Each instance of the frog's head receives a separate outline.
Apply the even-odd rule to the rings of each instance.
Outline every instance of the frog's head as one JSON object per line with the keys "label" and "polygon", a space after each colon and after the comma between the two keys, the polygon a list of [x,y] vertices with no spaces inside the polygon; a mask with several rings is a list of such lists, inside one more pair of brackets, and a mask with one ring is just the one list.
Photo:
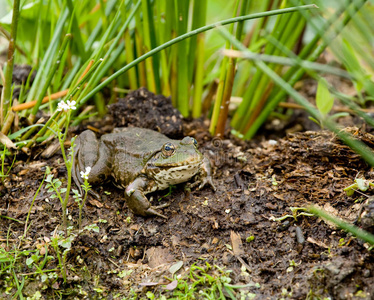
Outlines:
{"label": "frog's head", "polygon": [[186,137],[179,141],[174,141],[165,143],[160,150],[147,162],[146,171],[150,176],[154,178],[156,182],[164,187],[175,184],[187,181],[199,172],[203,160],[203,156],[197,148],[197,141],[191,137]]}

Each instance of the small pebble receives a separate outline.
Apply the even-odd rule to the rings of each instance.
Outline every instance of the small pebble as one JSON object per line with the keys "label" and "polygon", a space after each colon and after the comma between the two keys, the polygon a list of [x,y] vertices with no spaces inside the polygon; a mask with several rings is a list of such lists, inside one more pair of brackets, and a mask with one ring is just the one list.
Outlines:
{"label": "small pebble", "polygon": [[291,224],[287,219],[286,221],[285,221],[279,225],[277,229],[279,230],[277,231],[284,231],[288,229]]}
{"label": "small pebble", "polygon": [[271,210],[276,210],[277,209],[277,205],[275,204],[269,203],[269,202],[265,204],[266,208],[270,209]]}
{"label": "small pebble", "polygon": [[304,244],[305,240],[303,233],[300,227],[298,226],[296,226],[296,239],[299,244]]}
{"label": "small pebble", "polygon": [[364,269],[366,270],[363,270],[362,274],[364,278],[366,278],[370,277],[370,273],[371,273],[369,269]]}

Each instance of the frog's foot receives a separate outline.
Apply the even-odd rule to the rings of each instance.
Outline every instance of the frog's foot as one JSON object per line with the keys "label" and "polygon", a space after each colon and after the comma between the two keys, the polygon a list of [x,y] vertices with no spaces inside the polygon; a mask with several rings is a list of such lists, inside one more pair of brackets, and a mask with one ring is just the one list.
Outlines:
{"label": "frog's foot", "polygon": [[148,183],[147,179],[143,177],[138,177],[131,183],[127,187],[125,191],[126,197],[126,201],[127,205],[134,214],[145,216],[158,216],[166,219],[168,218],[156,210],[168,206],[169,204],[158,206],[151,206],[149,202],[144,193],[144,188]]}
{"label": "frog's foot", "polygon": [[193,183],[192,183],[190,187],[192,188],[198,185],[198,189],[202,189],[205,185],[209,184],[212,187],[213,191],[216,191],[216,188],[214,184],[211,176],[208,176],[201,178],[197,181]]}
{"label": "frog's foot", "polygon": [[156,207],[152,206],[148,208],[148,209],[144,211],[144,215],[147,216],[158,216],[163,218],[165,219],[169,219],[166,216],[158,212],[156,209],[162,208],[167,206],[169,205],[164,206],[166,205],[161,205]]}

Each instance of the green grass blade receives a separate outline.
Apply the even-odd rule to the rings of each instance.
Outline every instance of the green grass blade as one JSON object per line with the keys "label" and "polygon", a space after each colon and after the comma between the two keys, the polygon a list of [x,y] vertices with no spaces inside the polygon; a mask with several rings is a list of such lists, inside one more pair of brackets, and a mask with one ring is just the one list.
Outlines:
{"label": "green grass blade", "polygon": [[[295,90],[294,90],[290,84],[286,82],[277,74],[261,61],[257,61],[256,65],[273,80],[275,84],[276,84],[287,92],[298,104],[302,106],[316,119],[321,119],[321,115],[319,111],[310,104],[307,99],[302,96]],[[332,131],[345,143],[364,158],[370,165],[374,166],[374,152],[367,146],[363,143],[354,139],[351,135],[345,132],[330,119],[326,118],[325,121],[325,126]],[[234,37],[232,37],[224,28],[220,28],[222,35],[229,40],[237,47],[242,50],[247,51]]]}
{"label": "green grass blade", "polygon": [[[152,21],[149,16],[151,8],[150,9],[151,4],[150,0],[141,0],[142,2],[143,27],[143,35],[144,47],[145,51],[149,51],[152,49],[151,34],[151,25]],[[156,84],[155,73],[159,70],[155,70],[153,60],[154,62],[154,58],[150,57],[145,61],[146,67],[146,73],[148,89],[155,94],[157,89]]]}
{"label": "green grass blade", "polygon": [[[193,42],[191,38],[189,56],[190,68],[189,70],[190,80],[191,83],[193,79],[193,70],[195,58],[196,58],[196,68],[194,82],[193,97],[192,114],[193,118],[197,118],[201,116],[203,91],[204,83],[203,85],[204,73],[205,51],[205,34],[203,33],[194,37],[195,41]],[[207,0],[197,1],[199,0],[194,0],[193,17],[192,30],[203,26],[206,24]]]}
{"label": "green grass blade", "polygon": [[82,99],[78,105],[82,105],[96,93],[106,86],[112,81],[139,63],[143,61],[147,58],[171,46],[172,45],[177,43],[192,36],[212,29],[222,25],[225,25],[240,21],[243,21],[251,19],[255,19],[263,17],[303,10],[306,9],[312,9],[316,7],[313,5],[307,5],[301,6],[271,11],[259,13],[233,18],[221,21],[208,25],[202,27],[177,37],[161,45],[139,57],[129,64],[125,66],[110,76],[105,80],[93,89]]}
{"label": "green grass blade", "polygon": [[30,120],[33,122],[41,104],[42,100],[43,99],[50,84],[54,76],[57,69],[60,65],[62,57],[66,50],[69,42],[72,38],[72,34],[66,34],[63,41],[54,63],[51,67],[49,73],[44,82],[38,97],[36,105],[34,106],[32,111],[30,115]]}
{"label": "green grass blade", "polygon": [[314,206],[312,206],[308,208],[309,211],[317,216],[322,218],[328,221],[333,223],[344,230],[349,232],[366,242],[371,243],[369,244],[374,245],[374,235],[358,227],[348,223],[344,221],[329,214],[323,210],[318,208]]}
{"label": "green grass blade", "polygon": [[[222,104],[224,100],[223,100],[225,89],[226,77],[228,72],[229,58],[225,57],[224,58],[220,67],[220,72],[219,79],[216,96],[215,102],[213,108],[210,126],[209,129],[211,135],[214,135],[216,133],[218,121],[221,114],[220,111],[224,108]],[[234,16],[235,16],[238,10],[240,4],[240,0],[235,1]],[[234,31],[234,24],[232,24],[229,29],[232,34]],[[226,40],[226,49],[230,48],[230,43]]]}
{"label": "green grass blade", "polygon": [[[189,70],[188,51],[188,40],[181,40],[177,45],[177,92],[178,97],[177,100],[177,107],[181,113],[185,117],[189,117],[189,85],[188,74]],[[177,35],[180,36],[187,32],[187,31],[189,0],[182,1],[175,0],[175,4],[177,9]]]}
{"label": "green grass blade", "polygon": [[[324,28],[324,33],[330,34],[330,38],[324,38],[321,44],[317,46],[316,37],[310,43],[304,47],[299,55],[299,59],[306,59],[309,61],[315,61],[328,45],[327,43],[332,41],[335,36],[343,29],[350,19],[350,15],[346,14],[342,19],[338,19],[338,15],[341,11],[338,11],[329,19]],[[270,95],[269,100],[258,116],[253,122],[247,132],[245,132],[245,138],[248,139],[252,138],[271,112],[275,109],[278,104],[287,94],[285,90],[278,86]],[[292,86],[304,75],[304,70],[298,66],[289,69],[283,76],[283,79],[288,82]],[[352,5],[356,10],[360,9],[363,4],[363,0],[358,0]],[[243,46],[240,50],[244,50]]]}
{"label": "green grass blade", "polygon": [[[229,58],[227,73],[224,87],[224,91],[220,106],[220,113],[218,117],[217,125],[215,134],[218,136],[223,136],[225,129],[228,115],[229,105],[233,87],[236,70],[236,58]],[[236,35],[236,39],[240,40],[242,35],[244,23],[242,22],[238,22],[235,34]],[[245,0],[242,0],[240,4],[241,8],[240,15],[244,15],[249,7],[249,1]]]}
{"label": "green grass blade", "polygon": [[67,0],[66,2],[71,16],[72,18],[72,33],[74,37],[73,41],[77,48],[79,54],[83,59],[84,60],[88,59],[86,51],[84,45],[81,31],[79,27],[76,15],[76,11],[77,7],[80,3],[79,1],[74,2],[74,5],[72,1],[73,0]]}
{"label": "green grass blade", "polygon": [[40,86],[47,76],[47,73],[51,68],[53,62],[53,58],[56,53],[58,48],[59,42],[58,42],[61,37],[64,26],[70,12],[66,9],[64,9],[56,25],[55,31],[49,47],[48,48],[42,61],[28,95],[26,102],[30,101],[36,98],[39,92],[39,88]]}
{"label": "green grass blade", "polygon": [[11,38],[9,41],[7,65],[5,74],[5,78],[3,94],[1,105],[1,117],[0,119],[1,123],[1,127],[3,124],[3,118],[4,118],[3,114],[7,111],[11,101],[12,87],[12,80],[14,61],[15,44],[17,39],[17,30],[18,24],[20,0],[14,0],[13,7],[13,12],[11,28]]}

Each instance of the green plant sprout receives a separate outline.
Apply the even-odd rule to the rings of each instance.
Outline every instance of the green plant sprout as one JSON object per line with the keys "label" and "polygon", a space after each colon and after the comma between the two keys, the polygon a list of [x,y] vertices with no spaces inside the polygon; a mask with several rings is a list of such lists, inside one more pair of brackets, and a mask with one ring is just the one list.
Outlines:
{"label": "green plant sprout", "polygon": [[44,258],[43,257],[38,249],[36,252],[26,259],[26,265],[30,268],[35,267],[37,271],[33,273],[36,275],[41,275],[41,281],[44,282],[48,279],[57,278],[56,268],[45,270],[44,269],[45,266],[49,261],[54,260],[54,256],[48,255],[48,247],[46,244],[44,247],[45,251]]}
{"label": "green plant sprout", "polygon": [[[297,218],[301,216],[306,216],[310,217],[314,215],[310,213],[308,213],[308,208],[300,207],[290,207],[291,212],[292,210],[292,215],[290,215],[288,214],[278,218],[276,218],[273,216],[272,215],[269,219],[273,221],[282,221],[288,218],[293,218],[296,222],[297,220]],[[298,213],[298,211],[303,211],[300,213]]]}
{"label": "green plant sprout", "polygon": [[[191,266],[189,275],[178,279],[176,275],[173,277],[178,280],[178,284],[173,293],[173,297],[167,299],[193,299],[195,295],[199,295],[205,299],[237,299],[237,293],[240,289],[250,287],[259,288],[259,284],[252,283],[241,285],[231,285],[230,270],[225,270],[215,265],[211,266],[208,262],[205,262],[205,266],[197,266],[196,263]],[[167,278],[171,281],[175,279]],[[246,299],[245,296],[240,299]]]}
{"label": "green plant sprout", "polygon": [[168,193],[162,196],[157,200],[159,201],[163,200],[162,199],[167,197],[171,195],[174,189],[176,189],[176,186],[175,185],[171,185],[170,184]]}
{"label": "green plant sprout", "polygon": [[374,187],[374,183],[371,181],[361,178],[356,178],[354,181],[355,183],[343,189],[346,192],[347,196],[351,196],[353,195],[355,191],[359,190],[363,192],[367,191],[369,188],[370,187]]}
{"label": "green plant sprout", "polygon": [[286,272],[291,272],[293,271],[295,267],[299,266],[301,263],[302,262],[298,263],[297,263],[293,260],[289,260],[289,266],[286,270]]}
{"label": "green plant sprout", "polygon": [[[74,236],[71,236],[66,239],[62,239],[58,234],[54,234],[52,238],[51,239],[51,244],[57,256],[59,267],[61,271],[64,283],[66,283],[67,278],[66,257],[71,247],[71,240]],[[60,245],[66,249],[64,250],[62,254],[60,250]]]}
{"label": "green plant sprout", "polygon": [[86,168],[85,172],[81,171],[80,174],[83,179],[84,179],[84,184],[81,185],[82,188],[84,192],[84,196],[82,201],[82,196],[79,192],[78,190],[74,189],[72,190],[74,194],[74,196],[73,196],[75,200],[78,204],[79,208],[79,217],[78,221],[79,227],[79,231],[81,231],[82,210],[85,204],[87,197],[88,193],[91,189],[91,185],[88,182],[88,177],[91,170],[91,167],[86,167]]}
{"label": "green plant sprout", "polygon": [[15,162],[16,158],[16,156],[15,154],[12,162],[7,171],[5,173],[5,159],[7,155],[7,149],[5,146],[1,154],[1,162],[0,177],[1,183],[4,183],[4,180],[8,175]]}
{"label": "green plant sprout", "polygon": [[324,78],[320,78],[318,84],[316,96],[316,105],[320,115],[319,120],[309,115],[309,119],[313,121],[319,125],[323,130],[327,119],[331,120],[350,115],[346,112],[342,112],[333,114],[334,115],[329,115],[333,107],[334,102],[334,98],[331,94],[328,88],[328,84]]}
{"label": "green plant sprout", "polygon": [[246,238],[246,242],[250,243],[252,241],[256,238],[255,237],[254,235],[251,235]]}

